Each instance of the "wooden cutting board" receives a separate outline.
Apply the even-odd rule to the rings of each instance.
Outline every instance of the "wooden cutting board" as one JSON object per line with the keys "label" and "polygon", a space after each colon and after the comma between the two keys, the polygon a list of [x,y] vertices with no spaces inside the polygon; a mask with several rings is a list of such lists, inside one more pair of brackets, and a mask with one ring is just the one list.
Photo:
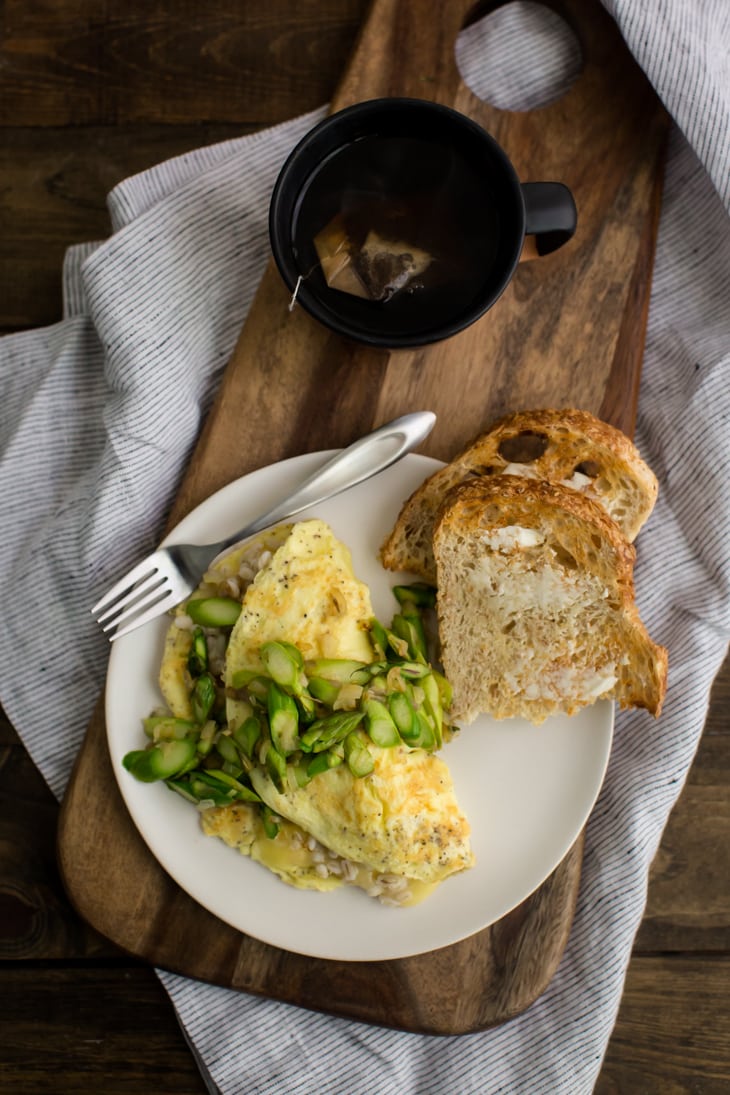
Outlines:
{"label": "wooden cutting board", "polygon": [[[661,161],[667,118],[598,0],[565,0],[552,4],[578,34],[585,63],[580,79],[562,99],[542,109],[523,113],[500,111],[477,99],[461,80],[454,58],[454,39],[474,9],[468,0],[375,0],[333,102],[333,109],[383,95],[406,95],[439,101],[470,115],[501,141],[523,181],[560,179],[572,188],[579,212],[578,234],[562,251],[522,265],[498,304],[472,327],[444,343],[397,353],[354,345],[328,333],[300,309],[288,310],[289,295],[272,263],[266,271],[168,520],[170,527],[217,488],[259,467],[299,453],[343,446],[387,420],[413,409],[433,409],[439,420],[422,451],[446,460],[499,414],[521,408],[571,405],[591,411],[633,433],[661,186]],[[57,848],[64,882],[78,911],[99,931],[136,957],[201,980],[352,1018],[420,1032],[452,1034],[482,1029],[520,1013],[543,992],[557,967],[569,935],[580,877],[582,836],[543,886],[501,921],[461,943],[416,958],[376,963],[344,963],[309,959],[267,946],[230,928],[197,905],[159,867],[129,819],[110,766],[101,700],[80,751],[61,811]]]}

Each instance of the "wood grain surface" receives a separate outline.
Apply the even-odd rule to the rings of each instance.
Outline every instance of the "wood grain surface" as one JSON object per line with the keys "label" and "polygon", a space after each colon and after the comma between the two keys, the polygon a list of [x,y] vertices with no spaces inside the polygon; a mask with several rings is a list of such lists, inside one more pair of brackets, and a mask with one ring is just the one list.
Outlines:
{"label": "wood grain surface", "polygon": [[[264,6],[242,0],[224,0],[187,23],[186,48],[196,64],[180,74],[169,43],[180,37],[178,5],[110,0],[101,11],[91,0],[26,1],[6,4],[0,71],[0,139],[5,153],[0,201],[0,328],[7,332],[60,319],[60,259],[67,244],[108,234],[104,195],[117,180],[167,157],[208,142],[240,134],[311,108],[331,97],[366,7],[365,0],[271,0]],[[149,968],[126,957],[76,916],[61,885],[53,858],[57,806],[7,721],[0,721],[0,1078],[1,1091],[149,1091],[205,1092],[166,997]],[[628,972],[624,1000],[597,1087],[599,1095],[617,1092],[718,1092],[727,1090],[730,1077],[726,968],[730,914],[728,789],[730,709],[730,665],[726,665],[713,691],[706,731],[686,786],[669,823],[652,872],[646,913]],[[113,60],[125,37],[126,63]]]}

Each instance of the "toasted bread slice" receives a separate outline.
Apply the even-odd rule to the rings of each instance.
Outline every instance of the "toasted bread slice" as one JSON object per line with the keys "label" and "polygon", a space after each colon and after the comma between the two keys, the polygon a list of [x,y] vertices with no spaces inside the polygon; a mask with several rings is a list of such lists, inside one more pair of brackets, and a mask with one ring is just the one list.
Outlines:
{"label": "toasted bread slice", "polygon": [[633,577],[635,552],[612,519],[591,499],[564,486],[510,475],[474,479],[451,490],[437,517],[433,541],[437,568],[439,630],[445,674],[453,686],[452,718],[469,724],[480,712],[499,718],[522,716],[537,724],[558,711],[570,714],[599,699],[616,699],[623,707],[638,706],[658,715],[666,688],[667,650],[651,641],[635,607]]}
{"label": "toasted bread slice", "polygon": [[521,412],[501,419],[449,464],[426,480],[407,500],[390,535],[381,548],[381,560],[387,569],[411,571],[435,582],[435,566],[431,544],[436,513],[447,492],[457,484],[473,477],[489,477],[505,473],[562,483],[600,503],[619,526],[627,539],[632,542],[655,505],[658,487],[656,478],[631,441],[620,431],[583,410],[564,409]]}

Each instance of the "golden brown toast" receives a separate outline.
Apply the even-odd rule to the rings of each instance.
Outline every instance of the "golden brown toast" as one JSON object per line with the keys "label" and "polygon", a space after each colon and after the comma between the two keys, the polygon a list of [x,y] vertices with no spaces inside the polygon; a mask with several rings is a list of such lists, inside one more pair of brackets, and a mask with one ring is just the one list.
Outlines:
{"label": "golden brown toast", "polygon": [[556,712],[573,713],[598,699],[616,699],[622,707],[637,706],[659,714],[666,688],[667,651],[650,639],[635,606],[633,576],[635,552],[618,527],[595,500],[562,485],[507,474],[476,478],[452,488],[437,513],[433,542],[437,571],[439,629],[444,670],[453,687],[452,718],[469,724],[480,712],[499,718],[522,716],[537,724]]}
{"label": "golden brown toast", "polygon": [[656,478],[631,441],[620,431],[584,411],[572,409],[548,409],[522,412],[504,417],[481,435],[452,462],[432,475],[406,501],[391,533],[381,548],[381,560],[387,569],[411,571],[434,583],[436,577],[432,546],[433,529],[437,511],[448,491],[456,485],[469,479],[498,476],[505,473],[564,484],[599,503],[619,526],[627,539],[632,542],[651,512],[656,501],[658,486]]}

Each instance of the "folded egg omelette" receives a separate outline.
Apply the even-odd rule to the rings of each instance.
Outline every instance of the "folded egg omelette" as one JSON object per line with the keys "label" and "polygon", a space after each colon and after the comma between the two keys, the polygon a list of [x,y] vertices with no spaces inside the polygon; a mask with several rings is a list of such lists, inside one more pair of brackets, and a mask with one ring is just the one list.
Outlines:
{"label": "folded egg omelette", "polygon": [[[473,864],[468,821],[458,805],[449,769],[439,755],[402,744],[383,749],[368,740],[374,768],[368,775],[355,777],[345,763],[321,773],[301,787],[290,781],[278,786],[264,764],[256,764],[248,776],[254,789],[279,822],[275,839],[265,833],[260,809],[243,802],[207,809],[201,814],[204,831],[239,849],[296,887],[327,890],[346,883],[358,886],[389,904],[406,905],[420,900],[438,883]],[[369,588],[354,575],[350,553],[322,520],[307,520],[286,527],[278,536],[281,541],[243,594],[241,613],[231,633],[225,657],[226,715],[232,731],[252,713],[249,704],[237,697],[234,682],[243,672],[262,673],[261,644],[277,640],[297,646],[306,662],[322,658],[346,658],[368,663],[376,658],[368,630],[373,614]],[[160,679],[169,703],[182,661],[179,637],[177,652],[171,648]]]}

